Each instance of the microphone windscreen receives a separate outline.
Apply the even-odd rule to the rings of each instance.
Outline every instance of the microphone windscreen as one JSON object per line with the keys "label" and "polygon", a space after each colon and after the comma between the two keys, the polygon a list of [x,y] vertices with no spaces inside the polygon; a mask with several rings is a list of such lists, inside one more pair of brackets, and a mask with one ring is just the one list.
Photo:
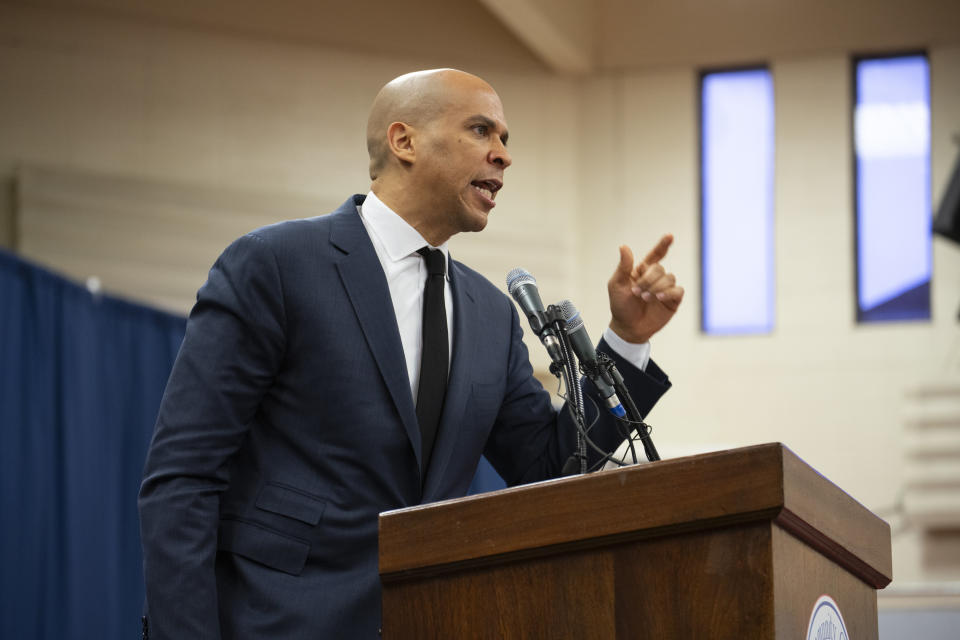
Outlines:
{"label": "microphone windscreen", "polygon": [[575,305],[568,299],[558,303],[567,325],[567,331],[572,332],[577,330],[583,326],[583,321]]}
{"label": "microphone windscreen", "polygon": [[507,287],[510,294],[513,295],[516,288],[525,284],[536,284],[536,280],[529,272],[522,268],[517,267],[511,270],[508,274],[506,280]]}

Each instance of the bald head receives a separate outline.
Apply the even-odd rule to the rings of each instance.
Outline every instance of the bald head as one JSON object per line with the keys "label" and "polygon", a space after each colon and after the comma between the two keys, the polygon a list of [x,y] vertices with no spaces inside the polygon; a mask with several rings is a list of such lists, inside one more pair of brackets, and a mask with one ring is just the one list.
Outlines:
{"label": "bald head", "polygon": [[387,130],[393,122],[401,122],[414,127],[424,127],[443,113],[456,98],[458,91],[468,87],[493,90],[485,81],[474,75],[454,69],[436,69],[409,73],[398,77],[386,84],[377,95],[370,110],[367,127],[367,145],[370,162],[370,178],[376,180],[390,159],[390,151],[387,139]]}

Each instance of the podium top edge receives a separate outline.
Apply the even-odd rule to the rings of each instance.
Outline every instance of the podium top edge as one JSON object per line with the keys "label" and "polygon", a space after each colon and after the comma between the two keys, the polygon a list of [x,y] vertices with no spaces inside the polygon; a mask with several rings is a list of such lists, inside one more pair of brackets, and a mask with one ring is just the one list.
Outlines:
{"label": "podium top edge", "polygon": [[670,535],[758,521],[770,521],[831,558],[877,589],[886,585],[892,576],[889,526],[780,443],[768,443],[534,483],[493,492],[384,512],[380,516],[380,573],[384,576],[501,559],[505,557],[545,553],[545,549],[599,546],[623,540]]}
{"label": "podium top edge", "polygon": [[538,491],[545,487],[553,487],[582,482],[586,478],[591,478],[624,473],[645,473],[647,469],[686,463],[693,460],[706,461],[713,458],[739,455],[752,450],[762,454],[778,455],[781,450],[796,456],[785,444],[774,442],[735,448],[719,450],[650,462],[643,462],[618,468],[598,471],[585,475],[574,475],[549,479],[467,496],[442,500],[384,511],[379,514],[381,519],[397,517],[430,509],[442,508],[451,505],[462,505],[487,500],[495,500],[513,494]]}

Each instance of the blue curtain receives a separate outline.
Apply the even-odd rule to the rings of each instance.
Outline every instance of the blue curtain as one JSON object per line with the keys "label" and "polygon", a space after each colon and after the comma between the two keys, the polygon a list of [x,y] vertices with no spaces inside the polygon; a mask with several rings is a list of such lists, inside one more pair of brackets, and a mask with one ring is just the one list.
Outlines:
{"label": "blue curtain", "polygon": [[139,617],[144,598],[136,500],[143,464],[163,390],[185,330],[185,319],[107,297],[95,297],[83,288],[0,250],[0,552],[0,639],[114,639],[139,637]]}
{"label": "blue curtain", "polygon": [[485,457],[481,457],[478,467],[470,486],[468,490],[468,495],[472,495],[502,489],[506,487],[506,483],[487,460]]}
{"label": "blue curtain", "polygon": [[[0,639],[38,639],[117,640],[138,637],[144,594],[136,499],[145,458],[165,384],[185,331],[185,319],[105,296],[92,296],[85,288],[0,250],[0,557]],[[469,492],[475,493],[501,488],[506,485],[484,459]]]}

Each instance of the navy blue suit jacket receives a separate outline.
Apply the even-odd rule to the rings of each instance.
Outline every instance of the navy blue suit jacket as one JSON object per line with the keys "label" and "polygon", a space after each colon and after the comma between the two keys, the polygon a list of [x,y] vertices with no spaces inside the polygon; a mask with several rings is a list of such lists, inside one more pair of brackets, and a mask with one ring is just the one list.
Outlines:
{"label": "navy blue suit jacket", "polygon": [[[268,226],[238,239],[218,258],[198,296],[160,410],[139,499],[150,633],[153,639],[375,637],[380,621],[380,586],[377,567],[377,516],[381,511],[465,495],[482,453],[510,485],[554,477],[575,448],[574,431],[565,410],[558,416],[547,393],[533,377],[519,319],[510,298],[477,273],[451,259],[450,276],[455,310],[449,386],[433,455],[426,470],[421,463],[421,438],[386,278],[356,208],[364,198],[355,195],[331,215]],[[644,414],[670,384],[653,362],[645,373],[617,360]],[[613,448],[621,438],[606,414],[591,433],[601,446]]]}

